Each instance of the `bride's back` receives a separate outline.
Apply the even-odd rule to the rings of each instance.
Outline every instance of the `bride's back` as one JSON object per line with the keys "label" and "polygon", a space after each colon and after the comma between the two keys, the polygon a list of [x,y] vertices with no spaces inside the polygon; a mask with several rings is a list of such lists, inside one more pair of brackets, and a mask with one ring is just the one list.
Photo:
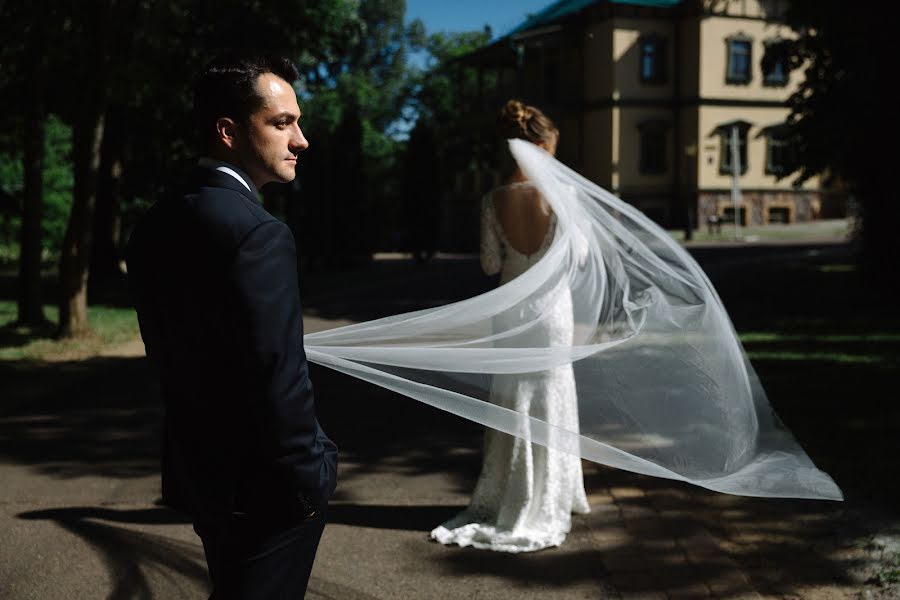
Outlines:
{"label": "bride's back", "polygon": [[502,186],[494,190],[491,197],[497,223],[502,229],[507,242],[516,252],[527,256],[535,253],[542,248],[551,226],[552,210],[537,188],[532,183],[525,181]]}

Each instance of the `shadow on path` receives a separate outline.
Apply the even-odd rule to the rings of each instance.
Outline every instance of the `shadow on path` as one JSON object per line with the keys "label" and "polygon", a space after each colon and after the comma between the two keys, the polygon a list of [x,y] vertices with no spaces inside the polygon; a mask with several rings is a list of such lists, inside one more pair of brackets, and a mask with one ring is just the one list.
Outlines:
{"label": "shadow on path", "polygon": [[118,478],[139,477],[157,472],[159,463],[159,438],[162,410],[155,381],[145,360],[130,358],[95,358],[89,360],[58,363],[0,361],[0,377],[5,392],[0,400],[0,460],[30,465],[45,474],[63,478],[96,475]]}
{"label": "shadow on path", "polygon": [[164,508],[129,510],[117,510],[95,507],[72,507],[66,508],[32,511],[19,514],[19,518],[29,520],[50,520],[84,540],[97,552],[108,570],[112,583],[107,600],[121,600],[134,598],[151,599],[153,595],[147,573],[156,571],[178,589],[180,597],[194,596],[198,585],[206,586],[207,574],[202,548],[198,545],[147,532],[136,531],[120,524],[143,525],[184,524],[185,520],[176,513]]}
{"label": "shadow on path", "polygon": [[[845,503],[740,498],[601,467],[586,472],[587,491],[612,499],[578,522],[596,544],[584,550],[560,549],[528,555],[507,555],[447,547],[429,567],[461,575],[487,573],[508,579],[512,590],[531,581],[562,586],[586,581],[609,582],[626,591],[680,590],[687,598],[699,585],[724,597],[735,597],[749,585],[771,594],[801,596],[820,585],[854,586],[872,574],[866,558],[879,524],[870,520],[873,506],[895,519],[900,493],[897,477],[900,407],[885,390],[896,389],[899,319],[891,305],[870,295],[854,271],[845,249],[818,254],[741,250],[708,258],[717,287],[739,331],[777,334],[745,343],[775,408],[818,466],[832,474],[848,495]],[[157,388],[147,363],[140,359],[97,359],[56,364],[0,362],[0,460],[27,465],[59,478],[95,475],[124,478],[157,473],[160,408]],[[313,365],[320,421],[342,451],[341,486],[331,510],[333,523],[387,530],[427,531],[459,510],[457,506],[366,505],[367,477],[389,473],[411,476],[446,473],[458,493],[469,494],[479,469],[482,431],[479,426],[374,386]],[[307,278],[304,298],[310,311],[329,318],[366,319],[462,299],[492,286],[473,260],[438,260],[420,267],[400,261],[365,272]],[[150,594],[142,568],[172,570],[192,581],[206,580],[199,548],[120,525],[178,523],[165,510],[125,511],[75,507],[22,514],[22,518],[54,520],[95,546],[116,580],[112,598],[123,597],[126,589]]]}
{"label": "shadow on path", "polygon": [[329,505],[328,511],[328,523],[369,528],[429,532],[437,525],[449,519],[466,507],[462,506],[452,506],[398,505],[394,506],[378,505],[367,505],[337,503]]}

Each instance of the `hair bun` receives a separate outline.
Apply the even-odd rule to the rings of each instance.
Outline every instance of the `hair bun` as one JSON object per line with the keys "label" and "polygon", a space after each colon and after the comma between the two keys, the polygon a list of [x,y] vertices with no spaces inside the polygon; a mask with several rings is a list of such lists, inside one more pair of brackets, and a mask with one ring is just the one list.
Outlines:
{"label": "hair bun", "polygon": [[508,101],[501,111],[501,120],[510,130],[520,134],[526,134],[528,121],[531,116],[529,109],[524,103],[518,100],[513,99]]}
{"label": "hair bun", "polygon": [[552,139],[558,137],[558,131],[553,122],[536,107],[528,105],[517,99],[510,99],[505,103],[500,112],[498,123],[501,135],[506,138],[518,138],[527,140],[537,144],[548,143]]}

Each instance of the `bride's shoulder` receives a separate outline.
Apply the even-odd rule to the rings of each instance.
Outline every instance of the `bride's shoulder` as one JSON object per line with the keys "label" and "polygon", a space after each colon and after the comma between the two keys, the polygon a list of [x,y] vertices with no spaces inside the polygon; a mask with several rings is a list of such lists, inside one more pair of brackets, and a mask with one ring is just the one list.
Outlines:
{"label": "bride's shoulder", "polygon": [[495,187],[492,191],[504,190],[505,191],[525,189],[532,188],[536,187],[532,181],[528,180],[524,180],[520,181],[514,181],[502,184]]}
{"label": "bride's shoulder", "polygon": [[537,189],[530,180],[512,182],[500,185],[494,188],[486,194],[487,198],[501,201],[506,198],[519,197],[526,195],[533,195]]}

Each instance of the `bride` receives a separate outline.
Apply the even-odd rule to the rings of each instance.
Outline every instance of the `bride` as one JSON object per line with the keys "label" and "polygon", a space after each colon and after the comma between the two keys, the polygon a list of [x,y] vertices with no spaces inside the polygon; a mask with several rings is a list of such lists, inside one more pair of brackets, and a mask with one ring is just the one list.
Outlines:
{"label": "bride", "polygon": [[520,172],[488,196],[484,209],[484,267],[501,271],[502,285],[479,296],[451,304],[305,335],[307,359],[487,426],[483,470],[468,510],[432,532],[439,541],[517,552],[560,544],[569,528],[571,512],[588,511],[578,458],[638,473],[685,482],[718,492],[748,496],[841,500],[842,492],[831,478],[816,467],[776,415],[712,284],[692,257],[663,230],[639,211],[554,159],[555,128],[535,110],[513,104],[507,107],[509,148]]}
{"label": "bride", "polygon": [[[583,485],[580,457],[529,442],[522,438],[488,429],[485,435],[483,465],[470,505],[466,510],[431,532],[431,537],[442,543],[508,552],[532,551],[562,544],[570,528],[572,512],[583,514],[590,511]],[[504,184],[486,195],[482,202],[481,229],[481,265],[488,275],[501,273],[500,286],[523,273],[542,258],[555,234],[556,217],[537,187],[517,167]],[[574,377],[571,364],[543,371],[512,375],[498,374],[493,377],[490,390],[491,402],[521,413],[538,416],[553,425],[578,431],[578,412]],[[494,316],[495,329],[504,330],[540,316],[544,317],[530,331],[534,345],[566,346],[572,343],[573,329],[572,300],[568,286],[557,286],[551,293],[532,299],[529,303]],[[553,155],[558,141],[558,129],[539,109],[511,99],[500,113],[500,126],[504,137],[527,140]]]}

